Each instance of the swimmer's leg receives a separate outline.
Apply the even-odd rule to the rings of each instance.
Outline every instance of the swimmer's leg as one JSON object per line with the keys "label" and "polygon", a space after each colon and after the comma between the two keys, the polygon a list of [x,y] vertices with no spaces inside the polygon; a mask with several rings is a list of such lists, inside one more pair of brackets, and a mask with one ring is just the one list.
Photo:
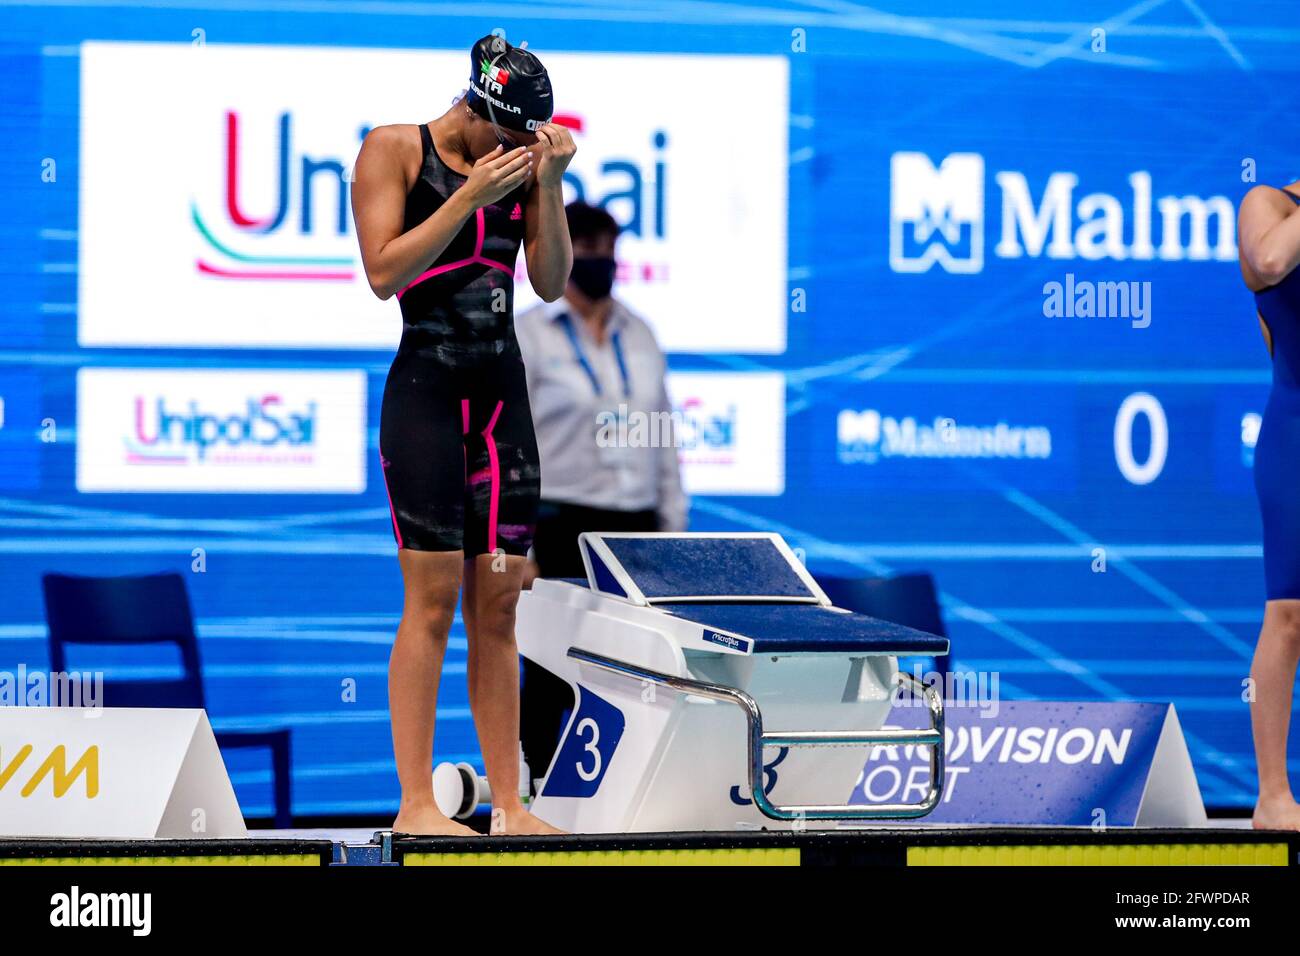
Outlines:
{"label": "swimmer's leg", "polygon": [[525,557],[500,553],[482,554],[465,561],[462,612],[468,635],[468,664],[469,696],[493,801],[492,828],[493,834],[562,833],[528,812],[519,797],[519,659],[515,636],[515,614],[523,578]]}
{"label": "swimmer's leg", "polygon": [[440,676],[461,581],[463,551],[420,551],[403,549],[398,552],[405,588],[403,612],[389,661],[389,700],[394,751],[401,790],[401,803],[393,827],[395,832],[425,835],[477,835],[475,831],[446,817],[435,805],[432,787],[432,756],[436,706]]}
{"label": "swimmer's leg", "polygon": [[1293,794],[1287,774],[1287,741],[1292,709],[1293,691],[1300,654],[1300,600],[1271,600],[1266,603],[1264,619],[1251,668],[1254,693],[1250,706],[1260,785],[1259,799],[1253,815],[1253,826],[1258,829],[1283,830],[1300,830],[1300,807]]}

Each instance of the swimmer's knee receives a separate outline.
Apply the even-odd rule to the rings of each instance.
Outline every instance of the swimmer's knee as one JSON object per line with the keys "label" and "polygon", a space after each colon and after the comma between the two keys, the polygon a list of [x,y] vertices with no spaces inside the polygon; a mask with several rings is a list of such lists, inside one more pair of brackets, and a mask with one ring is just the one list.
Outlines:
{"label": "swimmer's knee", "polygon": [[455,613],[455,597],[449,600],[424,598],[417,602],[408,604],[403,613],[404,622],[415,629],[420,636],[435,641],[446,642]]}
{"label": "swimmer's knee", "polygon": [[1278,638],[1290,646],[1300,648],[1300,600],[1290,600],[1273,603],[1268,609],[1268,614],[1270,627]]}
{"label": "swimmer's knee", "polygon": [[503,592],[481,596],[477,602],[474,612],[476,632],[484,636],[513,637],[517,606],[520,592],[509,590]]}

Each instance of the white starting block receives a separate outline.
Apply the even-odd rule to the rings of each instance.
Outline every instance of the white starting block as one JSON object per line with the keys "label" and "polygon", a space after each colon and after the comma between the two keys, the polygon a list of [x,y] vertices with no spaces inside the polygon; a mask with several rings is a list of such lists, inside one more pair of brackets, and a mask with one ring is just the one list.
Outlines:
{"label": "white starting block", "polygon": [[[939,802],[944,775],[942,696],[897,669],[897,656],[947,654],[948,640],[830,606],[831,602],[777,534],[584,534],[579,538],[588,582],[538,579],[520,598],[516,631],[521,653],[571,685],[575,706],[532,809],[541,818],[572,833],[823,827],[842,820],[919,818]],[[869,746],[904,743],[930,748],[932,784],[916,804],[845,804],[861,772]],[[918,730],[881,730],[900,682],[908,684],[927,709],[930,727]]]}

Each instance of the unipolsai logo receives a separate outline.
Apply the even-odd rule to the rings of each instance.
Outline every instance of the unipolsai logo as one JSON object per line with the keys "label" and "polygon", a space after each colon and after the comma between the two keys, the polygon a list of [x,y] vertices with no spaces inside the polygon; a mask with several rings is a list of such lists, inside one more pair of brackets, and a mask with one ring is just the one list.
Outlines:
{"label": "unipolsai logo", "polygon": [[837,416],[837,456],[843,464],[873,463],[878,460],[880,453],[881,427],[881,415],[877,410],[871,409],[860,411],[849,409],[842,409]]}
{"label": "unipolsai logo", "polygon": [[678,447],[687,453],[690,461],[695,463],[734,464],[737,439],[738,406],[733,402],[710,403],[697,395],[688,397],[679,404],[675,411],[678,424]]}
{"label": "unipolsai logo", "polygon": [[[219,191],[225,216],[215,215],[196,199],[191,199],[190,218],[203,246],[194,264],[201,275],[222,280],[260,280],[350,282],[356,277],[355,258],[352,254],[321,255],[323,239],[349,239],[347,247],[340,243],[338,252],[350,247],[350,166],[341,158],[314,151],[309,155],[294,144],[292,114],[286,110],[278,118],[278,148],[251,156],[244,155],[241,139],[241,114],[227,109],[224,118],[224,162],[220,183],[211,183],[209,192]],[[254,211],[245,200],[241,176],[267,177],[264,182],[274,183],[273,202]],[[363,141],[370,128],[360,127],[359,137]]]}
{"label": "unipolsai logo", "polygon": [[132,428],[124,443],[127,464],[140,465],[207,463],[212,464],[313,464],[317,430],[317,409],[314,400],[299,408],[288,407],[280,394],[267,393],[248,397],[242,407],[223,410],[207,407],[195,398],[184,404],[175,404],[165,395],[134,397]]}
{"label": "unipolsai logo", "polygon": [[891,156],[890,265],[895,272],[917,273],[928,271],[936,260],[950,273],[978,273],[983,267],[984,241],[984,162],[981,155],[974,153],[951,153],[936,168],[925,153],[899,152]]}
{"label": "unipolsai logo", "polygon": [[[620,117],[617,122],[608,120],[600,138],[585,115],[576,113],[557,113],[552,120],[581,138],[577,161],[565,171],[566,201],[583,201],[606,209],[618,221],[621,237],[635,239],[635,251],[629,253],[627,244],[620,250],[617,279],[620,285],[664,283],[669,279],[667,252],[668,235],[669,131],[658,127],[647,131],[632,118]],[[609,149],[611,135],[619,146]],[[590,133],[594,142],[584,142]]]}

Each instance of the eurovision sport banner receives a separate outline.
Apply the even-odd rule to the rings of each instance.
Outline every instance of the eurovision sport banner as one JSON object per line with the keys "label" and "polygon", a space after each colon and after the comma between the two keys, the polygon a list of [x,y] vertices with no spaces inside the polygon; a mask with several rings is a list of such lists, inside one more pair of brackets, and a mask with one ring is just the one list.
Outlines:
{"label": "eurovision sport banner", "polygon": [[[940,804],[923,823],[1116,827],[1153,826],[1178,827],[1205,825],[1206,815],[1176,711],[1171,704],[1017,701],[946,708],[945,790]],[[923,794],[929,778],[928,749],[911,747],[874,747],[849,801],[853,803],[913,802]],[[926,712],[920,706],[899,706],[892,712],[888,726],[918,728],[926,726]]]}

